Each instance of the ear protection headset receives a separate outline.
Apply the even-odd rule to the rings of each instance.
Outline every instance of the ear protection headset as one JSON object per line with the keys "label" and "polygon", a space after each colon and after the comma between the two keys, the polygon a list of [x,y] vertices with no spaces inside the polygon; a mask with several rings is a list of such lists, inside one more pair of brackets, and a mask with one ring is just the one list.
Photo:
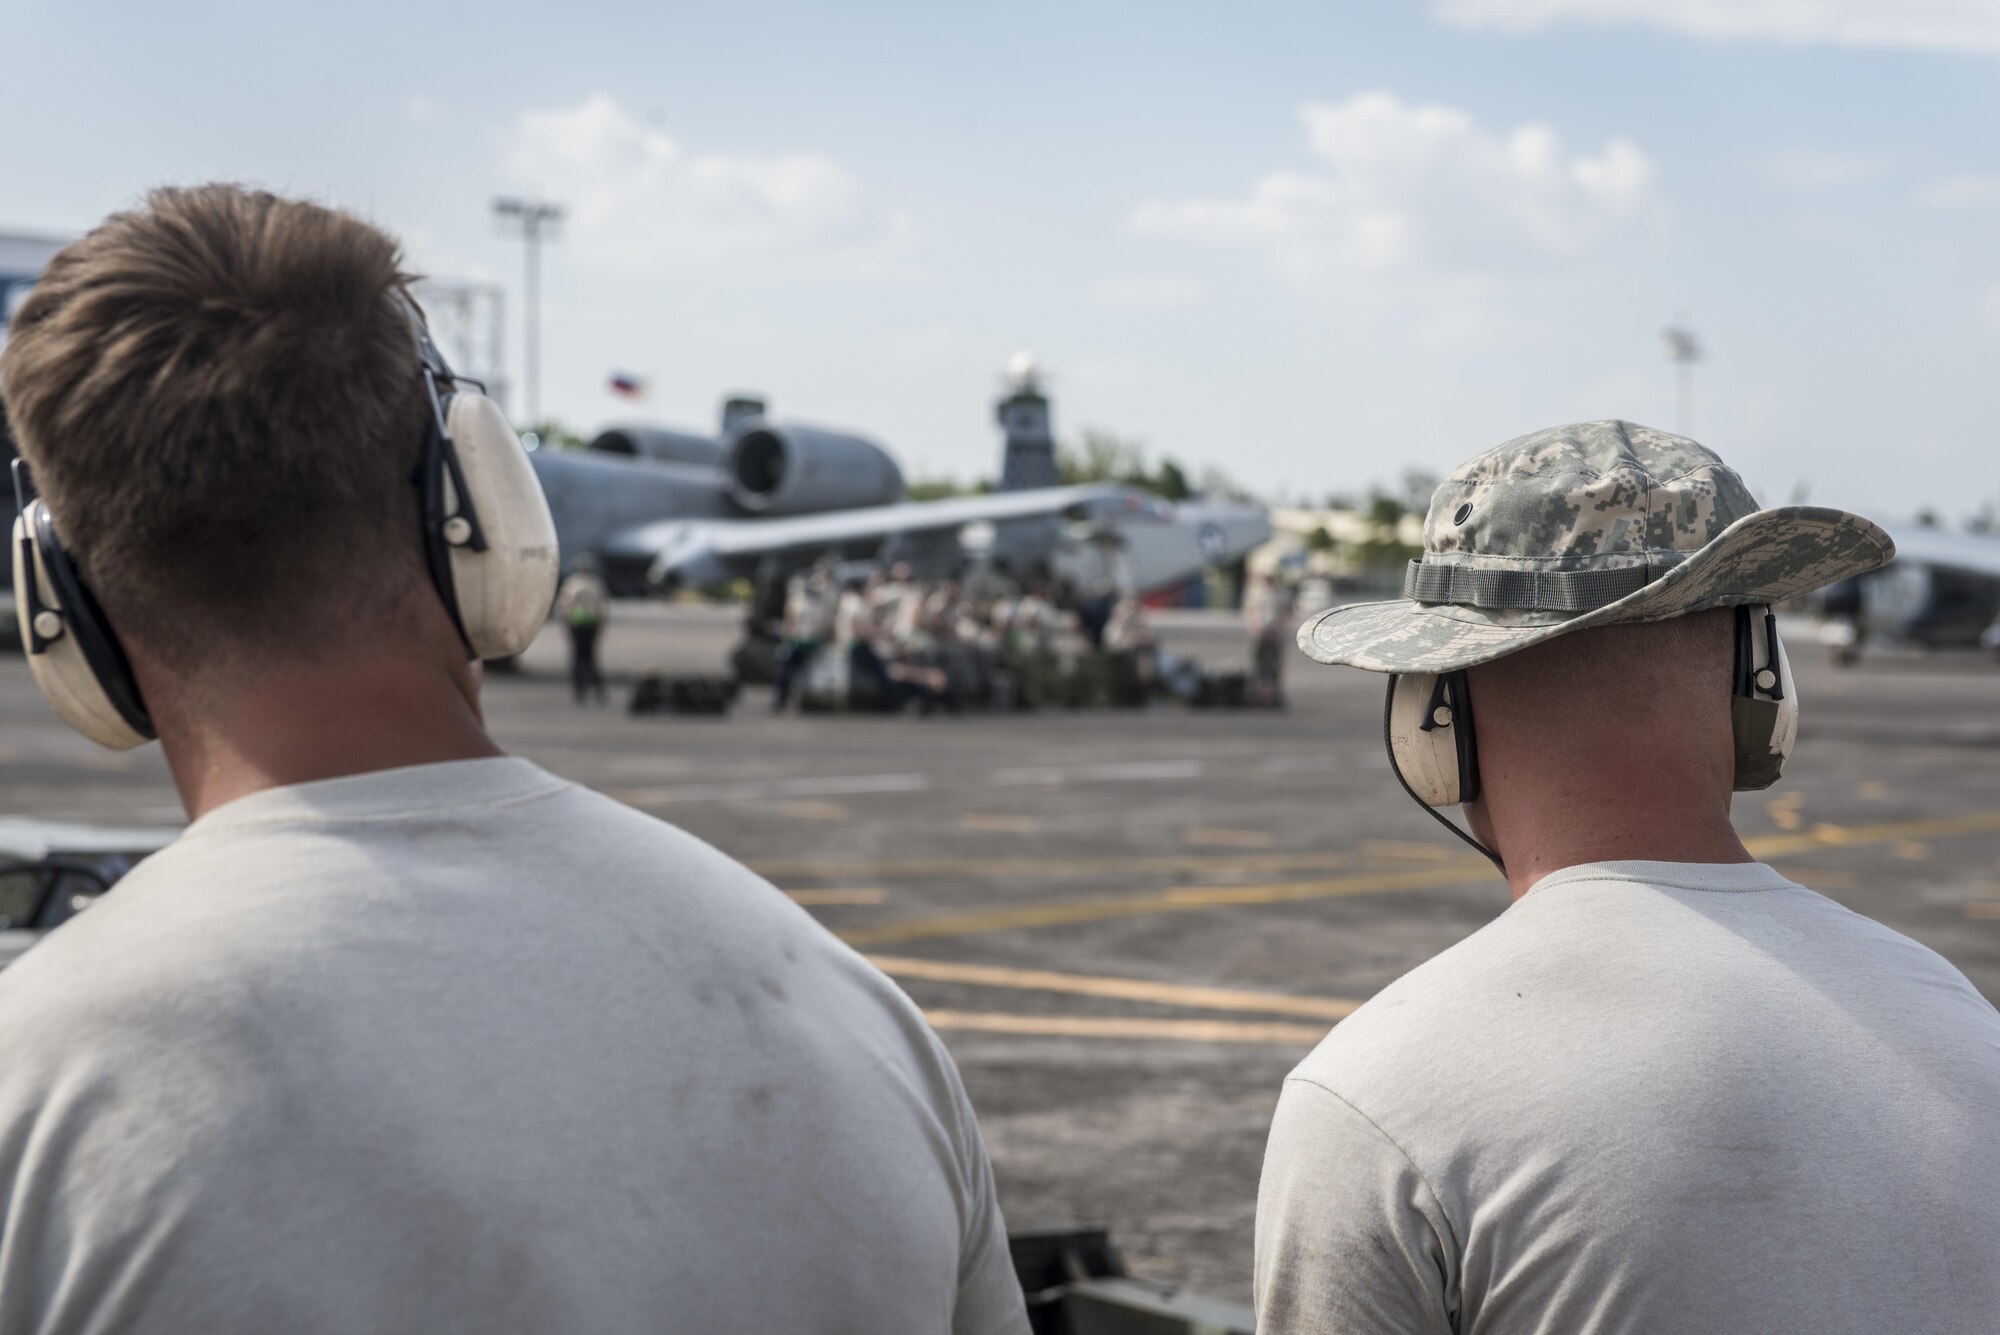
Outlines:
{"label": "ear protection headset", "polygon": [[[1384,711],[1384,738],[1394,772],[1405,790],[1451,831],[1505,871],[1500,858],[1436,809],[1474,801],[1481,792],[1476,740],[1467,672],[1390,675]],[[1790,667],[1777,633],[1775,616],[1768,606],[1737,608],[1731,703],[1735,753],[1734,789],[1738,791],[1761,790],[1776,782],[1795,742],[1799,705]]]}
{"label": "ear protection headset", "polygon": [[[429,575],[470,657],[509,658],[525,649],[538,631],[554,598],[559,564],[555,527],[539,482],[518,439],[498,407],[483,394],[462,387],[430,337],[422,313],[400,289],[390,295],[411,325],[429,409],[423,448],[412,479],[421,492],[422,542]],[[93,741],[114,749],[132,748],[157,735],[129,664],[113,629],[57,534],[51,514],[36,494],[25,459],[13,462],[17,515],[13,528],[13,580],[22,642],[37,686],[67,724]]]}

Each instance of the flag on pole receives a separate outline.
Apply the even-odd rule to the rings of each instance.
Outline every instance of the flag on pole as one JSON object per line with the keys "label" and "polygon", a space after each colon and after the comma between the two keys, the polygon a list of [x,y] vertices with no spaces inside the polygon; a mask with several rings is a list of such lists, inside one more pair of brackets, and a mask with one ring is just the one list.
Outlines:
{"label": "flag on pole", "polygon": [[636,376],[621,372],[613,372],[609,378],[608,386],[612,393],[628,399],[637,400],[644,398],[646,387],[644,381]]}

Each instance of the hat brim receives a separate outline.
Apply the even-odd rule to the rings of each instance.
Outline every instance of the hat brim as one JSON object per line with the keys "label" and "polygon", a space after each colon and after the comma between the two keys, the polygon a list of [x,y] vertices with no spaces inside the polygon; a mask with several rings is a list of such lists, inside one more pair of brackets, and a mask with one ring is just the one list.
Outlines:
{"label": "hat brim", "polygon": [[1320,612],[1301,625],[1296,638],[1300,649],[1318,662],[1390,673],[1445,673],[1475,666],[1575,631],[1610,624],[1661,620],[1717,607],[1781,602],[1885,565],[1896,554],[1892,539],[1879,526],[1860,516],[1827,507],[1791,506],[1758,511],[1742,518],[1656,580],[1617,601],[1584,613],[1544,612],[1397,601],[1343,605]]}

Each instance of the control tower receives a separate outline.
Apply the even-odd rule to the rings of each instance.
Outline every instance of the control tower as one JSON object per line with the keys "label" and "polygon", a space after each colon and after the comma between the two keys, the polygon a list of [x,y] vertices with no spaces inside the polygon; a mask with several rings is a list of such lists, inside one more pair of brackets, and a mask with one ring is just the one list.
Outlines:
{"label": "control tower", "polygon": [[1006,374],[1007,394],[996,406],[996,419],[1003,428],[1005,443],[999,488],[1002,492],[1060,486],[1056,459],[1049,402],[1041,387],[1039,370],[1032,356],[1024,350],[1009,359]]}

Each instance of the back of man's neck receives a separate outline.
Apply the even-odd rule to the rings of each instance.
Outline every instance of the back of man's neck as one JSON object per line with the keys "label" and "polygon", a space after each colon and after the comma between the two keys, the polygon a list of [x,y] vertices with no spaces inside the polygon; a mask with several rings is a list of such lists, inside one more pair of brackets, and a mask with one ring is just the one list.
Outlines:
{"label": "back of man's neck", "polygon": [[1569,784],[1542,794],[1513,794],[1491,814],[1514,898],[1518,899],[1547,874],[1569,867],[1608,861],[1650,861],[1688,863],[1740,863],[1754,861],[1729,820],[1727,799],[1692,777],[1685,786],[1652,783],[1645,792],[1623,791],[1615,784]]}
{"label": "back of man's neck", "polygon": [[484,728],[469,667],[462,677],[424,660],[380,657],[359,661],[285,663],[261,670],[231,691],[163,710],[157,720],[169,768],[191,820],[225,803],[269,788],[417,765],[502,755]]}

